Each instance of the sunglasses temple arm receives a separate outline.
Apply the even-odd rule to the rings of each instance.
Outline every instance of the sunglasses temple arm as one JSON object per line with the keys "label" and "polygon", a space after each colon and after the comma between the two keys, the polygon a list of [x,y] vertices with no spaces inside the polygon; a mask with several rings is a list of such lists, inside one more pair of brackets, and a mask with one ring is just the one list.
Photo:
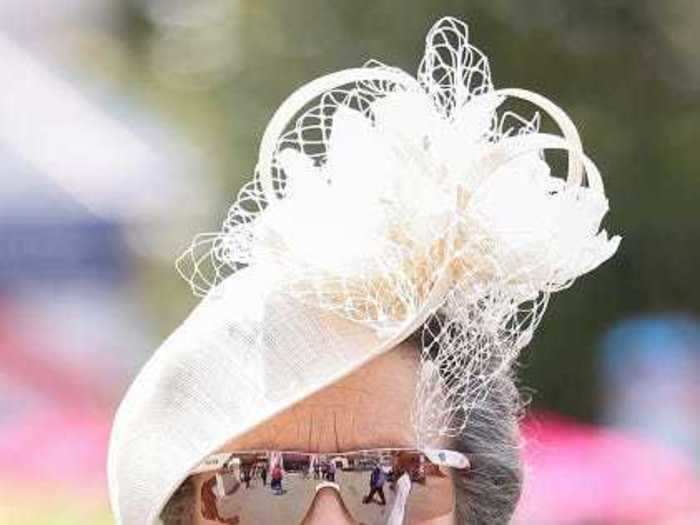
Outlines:
{"label": "sunglasses temple arm", "polygon": [[470,468],[470,463],[468,457],[464,454],[458,451],[443,449],[425,448],[420,451],[434,464],[459,469],[466,469]]}

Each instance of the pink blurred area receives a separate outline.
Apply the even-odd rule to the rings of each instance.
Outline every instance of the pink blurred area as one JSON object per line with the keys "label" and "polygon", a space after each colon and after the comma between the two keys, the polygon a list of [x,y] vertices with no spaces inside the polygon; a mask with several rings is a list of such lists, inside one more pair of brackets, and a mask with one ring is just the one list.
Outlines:
{"label": "pink blurred area", "polygon": [[648,525],[700,523],[700,481],[688,459],[674,451],[634,435],[606,428],[580,423],[551,414],[535,414],[524,423],[526,470],[525,490],[518,514],[518,523],[543,525],[552,524],[631,524]]}
{"label": "pink blurred area", "polygon": [[0,440],[0,470],[3,478],[15,480],[19,482],[30,482],[38,480],[88,488],[105,484],[105,453],[111,422],[108,414],[87,414],[68,408],[59,412],[53,411],[28,415],[15,423],[13,428],[4,428]]}
{"label": "pink blurred area", "polygon": [[38,481],[82,488],[103,487],[105,482],[105,452],[111,424],[111,410],[114,384],[96,376],[94,367],[78,361],[62,359],[50,343],[50,337],[17,331],[18,319],[13,315],[14,311],[6,306],[0,310],[0,359],[3,364],[3,408],[0,419],[0,482],[12,481],[22,484]]}

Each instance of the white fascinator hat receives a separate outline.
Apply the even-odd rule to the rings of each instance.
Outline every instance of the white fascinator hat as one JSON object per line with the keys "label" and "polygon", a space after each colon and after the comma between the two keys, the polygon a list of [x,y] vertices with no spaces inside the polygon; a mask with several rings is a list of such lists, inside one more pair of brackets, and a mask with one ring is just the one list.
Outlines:
{"label": "white fascinator hat", "polygon": [[[458,19],[439,19],[427,35],[425,53],[415,76],[376,62],[323,76],[299,88],[282,103],[264,132],[254,179],[243,187],[219,232],[198,235],[176,265],[202,302],[160,347],[135,379],[117,411],[111,437],[108,462],[110,496],[116,522],[125,525],[155,524],[164,505],[194,467],[229,441],[399,344],[417,330],[424,330],[413,416],[417,448],[458,433],[468,422],[470,410],[487,394],[492,379],[509,368],[536,329],[551,295],[614,255],[620,237],[609,238],[599,225],[608,208],[600,173],[584,152],[575,126],[556,104],[527,90],[494,88],[487,57],[469,43],[468,27]],[[566,174],[556,177],[545,158],[547,149],[567,152]],[[531,119],[507,109],[511,98],[537,107]],[[558,125],[559,134],[539,132],[541,113]]]}

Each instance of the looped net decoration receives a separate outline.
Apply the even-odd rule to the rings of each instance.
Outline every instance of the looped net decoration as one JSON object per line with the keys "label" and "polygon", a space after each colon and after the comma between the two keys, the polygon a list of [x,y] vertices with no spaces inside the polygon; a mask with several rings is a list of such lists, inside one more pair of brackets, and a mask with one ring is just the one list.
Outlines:
{"label": "looped net decoration", "polygon": [[[197,295],[204,295],[232,273],[250,265],[266,266],[277,286],[300,300],[390,335],[417,320],[423,331],[421,366],[413,416],[419,443],[461,432],[472,408],[487,395],[494,378],[508,370],[537,327],[551,293],[568,287],[575,278],[597,267],[616,251],[620,239],[598,230],[608,207],[600,176],[594,164],[584,155],[576,129],[562,110],[540,95],[520,89],[494,89],[486,55],[468,43],[468,26],[456,18],[439,19],[427,35],[425,52],[416,77],[373,61],[360,68],[341,71],[310,82],[291,95],[274,115],[263,137],[255,178],[242,188],[219,232],[198,235],[176,265]],[[539,132],[540,112],[529,118],[501,109],[507,98],[525,99],[551,117],[563,132],[561,136]],[[550,148],[568,152],[568,171],[565,178],[553,176],[543,153]]]}

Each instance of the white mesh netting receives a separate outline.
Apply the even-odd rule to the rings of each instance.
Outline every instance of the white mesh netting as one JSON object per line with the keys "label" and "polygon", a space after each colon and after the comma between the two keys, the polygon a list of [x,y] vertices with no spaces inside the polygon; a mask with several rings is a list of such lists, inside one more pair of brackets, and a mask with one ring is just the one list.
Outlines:
{"label": "white mesh netting", "polygon": [[[198,235],[177,266],[196,294],[203,295],[230,274],[249,265],[266,265],[281,289],[306,302],[389,334],[420,318],[425,333],[414,415],[419,443],[458,433],[466,422],[471,408],[487,395],[493,378],[508,370],[539,324],[550,293],[567,287],[576,277],[595,268],[614,253],[620,240],[598,231],[608,205],[597,168],[583,153],[575,126],[559,108],[543,97],[524,90],[493,88],[487,57],[469,44],[466,24],[447,17],[437,22],[428,34],[426,50],[416,78],[376,62],[319,78],[293,93],[274,115],[264,135],[255,178],[242,188],[219,232]],[[539,132],[540,113],[529,120],[502,108],[509,97],[523,99],[541,108],[561,129],[562,137]],[[543,153],[550,148],[568,152],[567,177],[554,177]]]}

